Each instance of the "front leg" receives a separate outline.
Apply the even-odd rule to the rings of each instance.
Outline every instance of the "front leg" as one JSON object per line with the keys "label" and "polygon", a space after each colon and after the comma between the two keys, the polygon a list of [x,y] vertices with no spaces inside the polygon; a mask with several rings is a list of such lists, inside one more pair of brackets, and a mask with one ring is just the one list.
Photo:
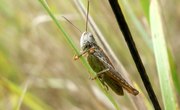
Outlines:
{"label": "front leg", "polygon": [[89,52],[92,53],[94,53],[95,48],[93,47],[89,48],[89,49],[84,51],[79,55],[75,55],[73,59],[76,60],[77,60],[82,56]]}

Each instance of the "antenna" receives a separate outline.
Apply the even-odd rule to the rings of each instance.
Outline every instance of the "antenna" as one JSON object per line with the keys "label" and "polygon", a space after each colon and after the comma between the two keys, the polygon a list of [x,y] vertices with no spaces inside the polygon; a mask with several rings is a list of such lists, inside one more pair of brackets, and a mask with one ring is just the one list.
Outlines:
{"label": "antenna", "polygon": [[87,5],[87,9],[86,20],[86,33],[87,31],[88,25],[88,21],[89,9],[89,0],[88,1]]}
{"label": "antenna", "polygon": [[83,32],[69,20],[64,16],[61,16],[67,21],[76,29],[81,33]]}

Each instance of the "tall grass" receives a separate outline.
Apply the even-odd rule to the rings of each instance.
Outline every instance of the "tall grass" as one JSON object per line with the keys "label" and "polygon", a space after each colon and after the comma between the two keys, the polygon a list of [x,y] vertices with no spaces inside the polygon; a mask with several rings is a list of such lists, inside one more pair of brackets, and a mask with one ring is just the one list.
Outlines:
{"label": "tall grass", "polygon": [[171,72],[170,64],[168,55],[168,51],[165,38],[166,34],[165,33],[165,29],[163,23],[162,15],[160,6],[158,0],[153,0],[151,1],[150,10],[150,21],[152,34],[152,38],[154,49],[153,49],[154,51],[158,73],[160,84],[161,90],[164,106],[166,110],[175,110],[176,108],[175,94],[174,95],[173,88]]}
{"label": "tall grass", "polygon": [[[70,109],[74,110],[81,109],[90,110],[94,109],[101,110],[117,109],[137,110],[153,110],[151,102],[143,86],[127,47],[123,38],[111,9],[107,1],[90,0],[90,16],[94,24],[89,23],[89,27],[97,27],[92,32],[97,39],[99,35],[94,31],[100,31],[101,38],[100,45],[106,45],[104,50],[111,59],[116,59],[111,61],[118,71],[122,71],[122,76],[129,82],[133,84],[135,88],[139,90],[140,94],[136,97],[131,95],[124,91],[124,96],[118,96],[110,90],[106,91],[98,80],[94,81],[89,81],[86,72],[91,76],[97,75],[91,69],[83,57],[78,61],[74,62],[72,58],[74,54],[80,54],[79,41],[79,36],[74,28],[66,22],[61,19],[61,15],[67,15],[73,23],[82,30],[85,26],[85,20],[82,20],[76,5],[72,4],[78,0],[59,0],[50,1],[42,0],[28,1],[24,2],[21,0],[0,0],[0,19],[1,23],[0,30],[0,109],[5,110],[23,110],[27,109],[34,110],[54,110],[58,109],[65,110]],[[179,17],[177,13],[179,0],[175,0],[176,4],[171,5],[166,3],[172,3],[172,1],[166,1],[162,4],[167,8],[161,7],[162,3],[157,0],[142,0],[136,1],[118,0],[122,9],[131,32],[137,46],[139,52],[148,74],[162,109],[169,110],[179,110],[180,85],[179,66],[180,62],[178,54],[179,50],[178,45],[179,41],[179,37],[178,21]],[[83,3],[83,7],[86,7],[87,0],[79,0]],[[166,16],[170,17],[170,21],[166,21]],[[34,27],[33,23],[41,22]],[[172,13],[172,9],[177,10]],[[172,43],[172,41],[177,41]]]}

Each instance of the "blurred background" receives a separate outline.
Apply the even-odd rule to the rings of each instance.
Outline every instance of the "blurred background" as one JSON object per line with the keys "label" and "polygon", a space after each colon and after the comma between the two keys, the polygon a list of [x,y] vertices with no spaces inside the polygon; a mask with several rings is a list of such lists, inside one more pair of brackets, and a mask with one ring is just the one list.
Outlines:
{"label": "blurred background", "polygon": [[[111,110],[115,109],[114,107],[104,94],[100,90],[95,82],[88,79],[89,75],[88,70],[84,67],[80,61],[74,61],[73,57],[75,53],[64,38],[62,32],[58,29],[38,0],[15,0],[0,0],[0,110],[70,110]],[[90,15],[93,19],[114,52],[126,70],[129,75],[130,80],[136,83],[135,86],[140,92],[139,98],[148,106],[152,106],[135,65],[129,51],[121,32],[118,27],[116,20],[109,5],[108,0],[90,0]],[[141,3],[141,0],[129,0],[125,2],[120,0],[121,6],[126,19],[139,52],[148,74],[151,82],[161,106],[163,105],[162,100],[154,55],[152,49],[150,28],[147,17]],[[169,48],[172,53],[177,69],[178,74],[180,71],[180,41],[179,37],[180,33],[180,0],[161,0],[161,9],[163,13],[166,27],[168,34],[166,41]],[[60,16],[64,16],[67,18],[82,31],[85,31],[85,20],[78,10],[74,0],[46,0],[49,6],[73,41],[80,51],[79,38],[80,40],[81,33]],[[118,96],[113,92],[110,89],[109,92],[119,104],[122,110],[133,110],[136,108],[128,94],[125,90],[125,96]],[[179,96],[175,88],[174,92],[177,96],[177,102],[180,103]],[[86,8],[87,0],[82,0],[82,1]],[[140,28],[137,28],[136,22],[140,24]],[[179,73],[177,78],[180,78]]]}

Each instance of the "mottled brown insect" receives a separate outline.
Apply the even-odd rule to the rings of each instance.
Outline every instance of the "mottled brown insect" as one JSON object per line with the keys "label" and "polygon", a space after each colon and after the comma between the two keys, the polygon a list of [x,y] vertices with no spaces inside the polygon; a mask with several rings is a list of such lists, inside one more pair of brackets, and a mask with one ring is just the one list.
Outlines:
{"label": "mottled brown insect", "polygon": [[116,94],[121,95],[125,94],[124,93],[122,88],[123,88],[133,95],[137,95],[139,92],[129,84],[128,83],[121,75],[117,72],[112,64],[109,59],[103,51],[97,44],[93,36],[90,32],[84,32],[81,36],[80,43],[82,51],[83,52],[79,55],[74,57],[75,61],[76,60],[80,57],[85,54],[87,54],[87,60],[92,69],[97,73],[97,76],[91,79],[99,78],[99,79],[104,86],[108,88],[108,85]]}

